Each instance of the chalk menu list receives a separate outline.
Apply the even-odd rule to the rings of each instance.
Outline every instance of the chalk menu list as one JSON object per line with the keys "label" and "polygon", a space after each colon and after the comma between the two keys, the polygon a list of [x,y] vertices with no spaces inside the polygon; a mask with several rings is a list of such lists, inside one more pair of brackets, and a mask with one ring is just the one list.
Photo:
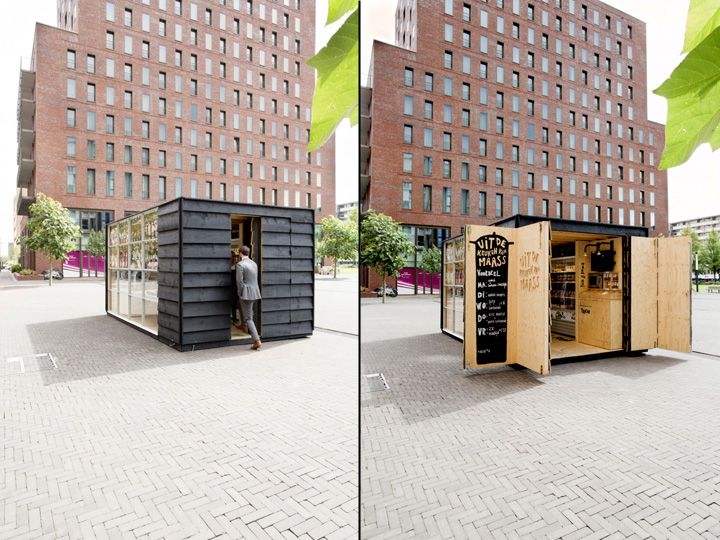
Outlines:
{"label": "chalk menu list", "polygon": [[507,302],[508,280],[509,248],[512,243],[503,237],[495,233],[478,238],[474,243],[475,247],[476,279],[476,364],[502,363],[506,361],[507,354]]}

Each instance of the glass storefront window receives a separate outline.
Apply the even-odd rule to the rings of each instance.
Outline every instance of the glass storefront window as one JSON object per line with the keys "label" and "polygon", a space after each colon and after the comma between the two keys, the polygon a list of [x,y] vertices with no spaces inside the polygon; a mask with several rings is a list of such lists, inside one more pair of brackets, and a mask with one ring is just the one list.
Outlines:
{"label": "glass storefront window", "polygon": [[128,217],[109,226],[109,233],[108,302],[109,312],[151,332],[157,333],[158,297],[157,215],[157,208]]}

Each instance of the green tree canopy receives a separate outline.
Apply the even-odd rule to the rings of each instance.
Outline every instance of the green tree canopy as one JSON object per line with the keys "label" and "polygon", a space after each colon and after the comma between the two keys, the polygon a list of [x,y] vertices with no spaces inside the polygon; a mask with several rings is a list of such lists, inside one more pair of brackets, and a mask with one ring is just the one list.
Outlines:
{"label": "green tree canopy", "polygon": [[[437,246],[433,245],[429,248],[422,251],[420,259],[420,265],[423,271],[429,274],[436,274],[441,271],[442,263],[442,255],[440,250]],[[431,278],[430,284],[431,294],[433,293],[432,280]]]}
{"label": "green tree canopy", "polygon": [[720,234],[715,230],[711,230],[707,239],[704,241],[700,250],[700,263],[701,267],[713,274],[716,278],[720,270]]}
{"label": "green tree canopy", "polygon": [[49,278],[49,284],[52,285],[52,261],[64,259],[66,253],[76,247],[76,241],[81,233],[79,227],[75,225],[73,220],[69,213],[60,202],[42,193],[37,193],[36,202],[30,206],[30,217],[27,224],[28,235],[17,239],[18,243],[31,250],[40,252],[50,259]]}
{"label": "green tree canopy", "polygon": [[[398,222],[388,216],[371,210],[361,218],[361,242],[360,263],[365,266],[374,270],[383,280],[383,291],[386,287],[386,280],[388,276],[394,277],[398,275],[400,269],[405,266],[405,256],[413,252],[414,246],[408,239]],[[383,304],[386,297],[383,293]]]}
{"label": "green tree canopy", "polygon": [[714,151],[720,148],[720,0],[690,0],[683,53],[688,53],[671,74],[654,93],[666,98],[668,103],[668,113],[665,131],[665,147],[659,168],[664,169],[682,164],[688,160],[698,146],[707,142]]}
{"label": "green tree canopy", "polygon": [[352,259],[356,258],[358,241],[356,225],[350,221],[345,223],[334,216],[327,216],[321,221],[320,226],[319,242],[317,252],[321,256],[333,259],[334,272],[333,277],[336,278],[338,260],[348,259]]}
{"label": "green tree canopy", "polygon": [[95,258],[95,275],[97,278],[97,257],[105,255],[106,242],[105,231],[94,231],[89,234],[86,248],[88,253]]}
{"label": "green tree canopy", "polygon": [[702,244],[696,231],[689,227],[685,227],[680,234],[683,236],[688,236],[691,238],[692,246],[692,256],[694,262],[695,256],[699,253]]}

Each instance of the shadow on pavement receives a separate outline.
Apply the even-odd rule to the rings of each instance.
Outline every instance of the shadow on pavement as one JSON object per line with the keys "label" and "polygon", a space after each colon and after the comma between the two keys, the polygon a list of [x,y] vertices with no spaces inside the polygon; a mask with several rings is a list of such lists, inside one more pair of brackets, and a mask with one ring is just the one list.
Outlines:
{"label": "shadow on pavement", "polygon": [[[407,422],[413,423],[455,412],[487,402],[543,386],[545,378],[519,366],[498,366],[469,371],[462,369],[462,343],[440,333],[362,343],[361,375],[382,372],[390,389],[363,393],[361,397],[365,406],[381,406],[393,404],[398,407]],[[596,373],[608,374],[629,379],[638,379],[685,362],[681,359],[657,355],[639,355],[605,358],[564,360],[553,362],[551,378]]]}
{"label": "shadow on pavement", "polygon": [[179,364],[187,364],[254,353],[241,346],[233,346],[181,353],[158,341],[152,337],[106,315],[62,320],[28,325],[26,328],[36,354],[51,353],[57,361],[58,369],[42,370],[43,384],[47,385]]}

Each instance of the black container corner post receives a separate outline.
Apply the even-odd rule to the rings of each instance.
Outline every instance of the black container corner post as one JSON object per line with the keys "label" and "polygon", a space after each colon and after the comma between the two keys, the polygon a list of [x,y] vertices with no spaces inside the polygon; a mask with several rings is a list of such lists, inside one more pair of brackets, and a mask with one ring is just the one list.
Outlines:
{"label": "black container corner post", "polygon": [[195,199],[178,198],[161,205],[111,223],[107,229],[108,267],[106,276],[106,310],[108,314],[133,326],[182,351],[252,342],[249,336],[240,333],[231,325],[231,253],[244,244],[251,248],[251,257],[258,265],[262,300],[256,303],[255,321],[263,341],[311,336],[314,326],[314,210]]}

